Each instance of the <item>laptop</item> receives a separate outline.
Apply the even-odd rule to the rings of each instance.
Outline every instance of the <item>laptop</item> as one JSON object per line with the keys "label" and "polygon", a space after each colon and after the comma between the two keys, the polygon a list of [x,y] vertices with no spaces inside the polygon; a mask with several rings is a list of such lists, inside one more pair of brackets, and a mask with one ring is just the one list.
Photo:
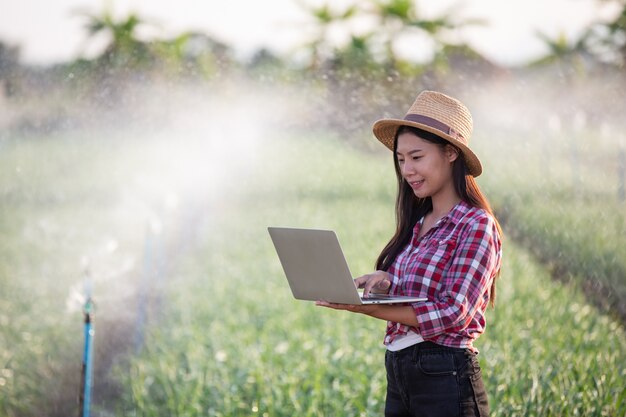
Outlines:
{"label": "laptop", "polygon": [[411,303],[425,301],[426,298],[377,294],[364,297],[357,289],[335,232],[330,230],[323,230],[277,227],[267,227],[293,295],[296,299],[313,301],[320,300],[342,304],[384,304]]}

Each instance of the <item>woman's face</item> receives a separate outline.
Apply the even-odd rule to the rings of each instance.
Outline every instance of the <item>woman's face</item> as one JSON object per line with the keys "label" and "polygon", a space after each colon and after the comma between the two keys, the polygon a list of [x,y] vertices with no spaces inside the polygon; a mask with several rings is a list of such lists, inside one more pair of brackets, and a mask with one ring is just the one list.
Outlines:
{"label": "woman's face", "polygon": [[458,157],[458,150],[450,145],[443,147],[437,144],[429,142],[410,132],[403,132],[398,137],[397,150],[396,155],[402,176],[412,188],[415,195],[420,198],[430,197],[435,198],[442,193],[454,192],[454,186],[452,172],[453,161]]}

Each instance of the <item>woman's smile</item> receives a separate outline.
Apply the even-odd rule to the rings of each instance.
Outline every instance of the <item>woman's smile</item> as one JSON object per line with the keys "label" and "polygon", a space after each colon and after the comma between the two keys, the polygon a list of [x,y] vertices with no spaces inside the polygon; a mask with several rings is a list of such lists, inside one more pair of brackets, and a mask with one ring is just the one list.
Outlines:
{"label": "woman's smile", "polygon": [[411,181],[407,180],[407,181],[413,190],[418,190],[423,185],[424,181],[424,180],[415,181]]}

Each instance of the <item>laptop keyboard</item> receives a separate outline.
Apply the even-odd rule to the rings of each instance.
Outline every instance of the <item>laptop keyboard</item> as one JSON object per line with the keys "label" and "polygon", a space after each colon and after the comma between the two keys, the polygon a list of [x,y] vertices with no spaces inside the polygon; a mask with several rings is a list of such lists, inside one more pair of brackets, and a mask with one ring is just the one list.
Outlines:
{"label": "laptop keyboard", "polygon": [[367,300],[386,300],[392,298],[396,298],[396,296],[392,296],[387,294],[371,294],[366,297],[363,297],[362,295],[362,299]]}

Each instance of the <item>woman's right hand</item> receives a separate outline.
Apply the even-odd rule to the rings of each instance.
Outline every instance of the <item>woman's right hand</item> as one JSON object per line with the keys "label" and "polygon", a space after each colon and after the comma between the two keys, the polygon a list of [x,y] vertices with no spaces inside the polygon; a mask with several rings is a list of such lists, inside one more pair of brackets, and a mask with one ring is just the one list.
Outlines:
{"label": "woman's right hand", "polygon": [[364,288],[363,297],[367,297],[370,293],[377,294],[386,294],[389,292],[391,285],[391,277],[389,273],[384,271],[379,270],[369,274],[364,275],[355,279],[354,282],[357,288]]}

